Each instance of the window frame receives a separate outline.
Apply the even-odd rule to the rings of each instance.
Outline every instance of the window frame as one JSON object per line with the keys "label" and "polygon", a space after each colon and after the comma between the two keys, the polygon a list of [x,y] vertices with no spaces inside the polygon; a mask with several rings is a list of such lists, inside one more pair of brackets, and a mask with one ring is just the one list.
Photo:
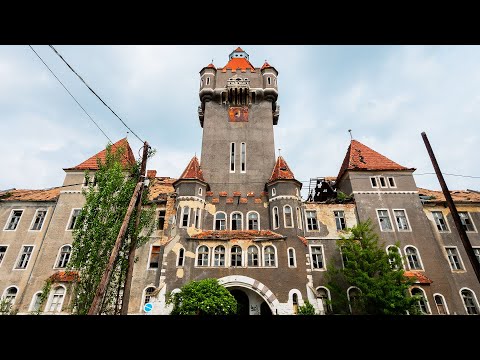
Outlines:
{"label": "window frame", "polygon": [[[201,244],[197,246],[195,253],[195,263],[194,267],[204,268],[210,266],[210,259],[211,259],[210,255],[211,251],[210,247],[204,244]],[[207,248],[207,252],[202,252],[202,254],[206,254],[207,258],[206,259],[206,264],[203,264],[204,262],[204,258],[202,257],[202,265],[199,265],[199,261],[198,263],[200,253],[199,250],[203,247]]]}
{"label": "window frame", "polygon": [[300,207],[297,206],[296,209],[297,224],[297,228],[301,230],[303,229],[302,223],[303,221],[302,216],[302,212],[300,208]]}
{"label": "window frame", "polygon": [[[185,228],[185,229],[189,227],[191,222],[191,210],[190,206],[182,206],[181,211],[181,220],[179,226],[181,228]],[[184,225],[185,215],[187,215],[187,225]],[[188,214],[185,214],[185,209],[188,209]]]}
{"label": "window frame", "polygon": [[331,313],[333,309],[332,310],[332,305],[327,303],[327,304],[324,303],[323,298],[318,296],[319,292],[318,292],[320,289],[325,290],[327,297],[328,301],[331,301],[331,296],[330,291],[327,287],[323,286],[319,286],[315,288],[317,296],[316,298],[318,299],[322,299],[319,301],[321,301],[324,308],[324,313]]}
{"label": "window frame", "polygon": [[[434,303],[436,307],[438,315],[450,315],[450,314],[447,303],[445,298],[442,294],[438,293],[434,293],[433,295]],[[446,312],[446,314],[440,314],[440,313],[437,302],[436,303],[436,298],[437,296],[441,298],[442,300],[442,304]]]}
{"label": "window frame", "polygon": [[[216,268],[222,267],[226,267],[227,261],[227,251],[225,246],[221,244],[219,244],[213,248],[212,266],[213,267],[218,267]],[[219,254],[223,254],[223,265],[215,265],[216,258],[217,252],[216,253],[217,248],[223,248],[223,253],[217,253]]]}
{"label": "window frame", "polygon": [[[234,218],[233,220],[234,215],[240,215],[240,225],[241,223],[240,229],[236,228],[235,230],[239,230],[243,231],[243,213],[239,211],[234,211],[230,213],[230,230],[234,230],[233,227]],[[238,220],[236,220],[236,221],[238,225]]]}
{"label": "window frame", "polygon": [[[184,247],[180,247],[177,254],[176,265],[176,267],[184,267],[185,265],[185,249]],[[182,251],[183,251],[182,257],[181,255],[180,255]],[[181,263],[180,265],[180,261],[181,259]]]}
{"label": "window frame", "polygon": [[[283,213],[284,227],[287,228],[294,228],[293,210],[291,206],[287,204],[283,206]],[[291,225],[289,226],[287,226],[287,216],[286,209],[289,208],[290,210],[290,217]]]}
{"label": "window frame", "polygon": [[[235,173],[236,169],[235,163],[236,153],[236,146],[235,142],[230,142],[229,147],[229,173]],[[233,171],[232,168],[232,164],[233,166]]]}
{"label": "window frame", "polygon": [[[228,217],[226,212],[222,211],[217,211],[214,216],[213,223],[213,227],[214,231],[227,230],[227,223]],[[224,229],[217,229],[216,225],[217,217],[218,214],[223,214],[225,217],[225,219],[223,219],[224,223]]]}
{"label": "window frame", "polygon": [[199,229],[201,229],[202,223],[201,225],[202,215],[202,210],[200,207],[196,207],[194,213],[193,211],[194,217],[194,228]]}
{"label": "window frame", "polygon": [[[151,301],[152,297],[155,297],[151,294],[156,290],[156,287],[152,285],[149,285],[143,289],[142,294],[142,299],[140,308],[140,312],[143,312],[144,310],[144,306],[148,303],[152,303]],[[147,296],[147,290],[149,289],[153,289],[153,291],[151,291]],[[146,301],[147,297],[148,295],[149,297],[148,301]],[[172,292],[173,294],[173,291]]]}
{"label": "window frame", "polygon": [[[278,260],[277,256],[278,252],[276,247],[272,244],[265,246],[262,247],[262,253],[263,267],[268,268],[278,268]],[[267,248],[272,248],[274,251],[274,265],[266,265],[266,259],[267,261],[266,252]]]}
{"label": "window frame", "polygon": [[[147,270],[156,270],[162,266],[162,260],[160,257],[161,249],[161,245],[150,244],[150,249],[147,261]],[[158,266],[156,267],[151,267],[151,262],[153,250],[153,247],[157,247],[159,248],[158,257]]]}
{"label": "window frame", "polygon": [[18,294],[19,294],[19,287],[15,285],[10,285],[5,288],[1,298],[2,300],[6,299],[7,291],[12,288],[16,289],[15,297],[13,298],[13,302],[9,305],[11,305],[10,308],[14,306],[16,302]]}
{"label": "window frame", "polygon": [[[448,262],[452,271],[456,272],[461,271],[465,271],[465,267],[461,256],[459,250],[457,246],[444,246],[445,254]],[[459,269],[455,269],[452,265],[452,260],[448,251],[450,249],[454,249],[455,254],[451,255],[453,256],[457,256],[460,267]]]}
{"label": "window frame", "polygon": [[279,224],[280,220],[278,207],[276,205],[272,210],[272,227],[273,229],[277,229],[279,228]]}
{"label": "window frame", "polygon": [[[289,247],[288,249],[287,247],[287,253],[288,267],[291,268],[296,268],[297,266],[296,256],[296,252],[294,248],[293,247]],[[290,260],[293,259],[293,265],[291,265]],[[290,251],[291,253],[292,251],[292,257],[291,255]]]}
{"label": "window frame", "polygon": [[[29,264],[30,264],[30,260],[31,260],[35,250],[35,245],[27,244],[25,245],[21,245],[20,251],[14,264],[14,266],[13,270],[25,270],[27,269]],[[25,247],[32,247],[32,249],[29,255],[26,266],[22,268],[18,267],[19,263],[20,260],[23,253],[23,251]]]}
{"label": "window frame", "polygon": [[[343,210],[333,210],[336,226],[336,230],[338,231],[342,231],[346,229],[347,228],[346,224],[345,211]],[[339,230],[339,222],[336,220],[340,220],[340,224],[341,226],[341,221],[343,218],[343,228],[340,228]],[[341,213],[344,215],[341,217],[337,217],[337,213]]]}
{"label": "window frame", "polygon": [[[405,258],[407,259],[408,269],[411,270],[415,270],[424,271],[423,261],[421,259],[420,253],[417,247],[416,247],[412,245],[406,245],[403,250],[404,250]],[[408,248],[411,247],[415,250],[418,262],[420,266],[420,268],[418,269],[413,268],[410,266],[409,255],[407,251],[407,247]]]}
{"label": "window frame", "polygon": [[350,292],[353,290],[357,290],[360,294],[362,294],[362,290],[355,286],[350,286],[347,290],[347,294],[348,304],[350,312],[350,314],[353,314],[351,298]]}
{"label": "window frame", "polygon": [[[40,232],[42,229],[48,214],[48,208],[37,208],[32,219],[30,226],[28,231],[36,232]],[[33,229],[34,224],[35,226],[35,221],[37,217],[37,216],[40,211],[44,211],[45,213],[43,220],[39,229]]]}
{"label": "window frame", "polygon": [[[3,231],[14,232],[18,229],[22,220],[25,210],[26,209],[13,208],[10,212],[5,225],[4,226]],[[21,211],[21,213],[18,221],[14,229],[8,229],[9,225],[13,218],[13,215],[15,211]]]}
{"label": "window frame", "polygon": [[[441,233],[451,233],[448,223],[446,215],[445,217],[442,211],[431,211],[432,215],[437,231]],[[441,214],[443,220],[446,227],[446,230],[441,230],[438,228],[439,226],[438,222],[437,224],[438,217],[437,217],[434,215],[438,213]]]}
{"label": "window frame", "polygon": [[[260,230],[260,216],[258,212],[256,211],[248,211],[247,214],[247,230]],[[257,216],[257,229],[251,229],[250,226],[250,220],[249,218],[250,214],[256,214]]]}
{"label": "window frame", "polygon": [[[3,263],[7,253],[9,246],[9,245],[0,244],[0,247],[5,247],[5,252],[3,252],[3,256],[0,256],[0,267],[1,267]],[[0,255],[2,254],[1,252]]]}
{"label": "window frame", "polygon": [[[474,291],[469,288],[465,287],[462,287],[459,291],[460,297],[461,299],[466,312],[466,315],[480,315],[480,306],[478,300]],[[470,314],[468,310],[467,306],[465,303],[465,299],[462,293],[464,291],[468,291],[471,293],[475,308],[477,313],[475,314]]]}
{"label": "window frame", "polygon": [[75,223],[74,223],[72,228],[70,229],[69,227],[72,221],[73,215],[75,210],[79,210],[81,213],[82,208],[72,208],[71,212],[66,225],[65,231],[73,231],[74,227],[76,224],[77,219],[79,215],[78,214],[75,220]]}
{"label": "window frame", "polygon": [[[60,284],[57,284],[56,286],[52,288],[49,294],[48,300],[44,309],[44,312],[47,313],[51,314],[58,313],[62,313],[65,299],[67,291],[65,286]],[[60,304],[60,308],[57,312],[57,310],[53,310],[53,311],[50,309],[53,303],[53,301],[55,297],[55,291],[60,288],[64,289],[63,290],[63,291]],[[58,302],[55,307],[58,308]]]}
{"label": "window frame", "polygon": [[37,297],[37,295],[39,299],[43,291],[38,291],[33,294],[32,299],[29,305],[28,311],[31,312],[38,312],[40,309],[42,304],[39,304],[39,308],[38,309],[34,309],[34,305],[36,304]]}
{"label": "window frame", "polygon": [[[387,179],[387,183],[388,187],[393,188],[397,188],[396,182],[393,176],[387,176],[386,179]],[[391,184],[393,181],[393,185]]]}
{"label": "window frame", "polygon": [[[56,259],[54,264],[53,269],[65,269],[70,259],[72,252],[73,247],[72,246],[71,244],[65,244],[61,246],[60,246],[59,250],[58,250]],[[59,267],[59,262],[62,250],[65,246],[69,246],[70,248],[70,250],[68,258],[64,267]]]}
{"label": "window frame", "polygon": [[[309,252],[310,266],[312,271],[326,271],[326,259],[324,249],[324,245],[322,244],[310,244],[309,247]],[[322,267],[318,268],[314,267],[314,257],[313,248],[321,248],[321,253]]]}
{"label": "window frame", "polygon": [[[383,208],[377,208],[379,209],[375,209],[379,226],[381,232],[395,232],[392,221],[389,209]],[[382,227],[382,223],[380,220],[379,210],[380,211],[386,211],[388,216],[388,221],[389,219],[391,229],[390,230],[388,229],[384,230]]]}
{"label": "window frame", "polygon": [[[383,175],[381,176],[377,176],[378,180],[378,185],[379,183],[380,188],[388,188],[388,186],[387,179]],[[382,185],[382,180],[383,178],[384,185]]]}
{"label": "window frame", "polygon": [[[479,263],[480,263],[480,247],[478,246],[474,246],[471,248],[473,248],[475,255]],[[0,264],[1,266],[1,262]]]}
{"label": "window frame", "polygon": [[[400,248],[393,244],[386,246],[386,251],[388,255],[389,253],[389,248],[391,248],[392,247],[397,249],[400,256],[403,270],[405,270],[406,269],[403,255],[402,256],[401,250]],[[390,261],[389,262],[391,265]]]}
{"label": "window frame", "polygon": [[271,194],[272,197],[276,196],[276,188],[274,187],[271,188],[271,193],[272,195]]}
{"label": "window frame", "polygon": [[240,157],[240,173],[245,173],[247,172],[246,165],[246,144],[245,142],[241,142]]}
{"label": "window frame", "polygon": [[[394,216],[397,229],[397,231],[402,232],[411,232],[412,230],[412,229],[407,213],[406,209],[401,209],[397,208],[392,210]],[[400,229],[395,211],[403,211],[403,213],[404,213],[407,225],[407,229]]]}
{"label": "window frame", "polygon": [[464,226],[462,219],[463,218],[459,215],[462,213],[466,214],[470,222],[472,227],[473,227],[473,230],[466,230],[465,228],[465,232],[470,233],[477,233],[477,229],[473,220],[471,216],[469,211],[458,211],[458,214],[460,218],[463,227],[463,224]]}
{"label": "window frame", "polygon": [[[237,244],[234,245],[229,248],[229,267],[234,268],[238,268],[243,267],[244,263],[244,256],[243,254],[244,252],[241,246]],[[234,254],[236,256],[235,261],[236,264],[235,265],[231,264],[233,263],[233,258]],[[237,264],[238,258],[238,254],[241,254],[240,255],[240,265]],[[233,250],[238,248],[239,250],[240,248],[240,253],[239,253],[236,251],[234,252]]]}
{"label": "window frame", "polygon": [[431,307],[426,293],[424,289],[419,286],[413,286],[410,288],[410,292],[411,296],[414,296],[413,291],[419,289],[422,294],[422,296],[424,300],[426,309],[427,309],[427,313],[423,313],[421,309],[420,300],[419,300],[417,305],[418,307],[421,311],[422,315],[432,315]]}
{"label": "window frame", "polygon": [[[249,245],[246,252],[247,254],[247,267],[250,267],[257,268],[262,266],[262,261],[261,250],[258,245],[250,244],[252,245]],[[250,256],[249,258],[250,253],[249,250],[250,248],[254,248],[256,249],[257,261],[257,265],[251,265],[249,264],[250,260]]]}
{"label": "window frame", "polygon": [[[166,208],[159,208],[158,210],[157,208],[156,225],[156,230],[159,231],[164,231],[166,219]],[[160,215],[162,211],[164,212],[163,217],[163,226],[162,228],[158,227],[160,226]]]}
{"label": "window frame", "polygon": [[[371,176],[369,177],[370,181],[370,184],[372,188],[379,188],[379,182],[376,176]],[[375,182],[375,187],[373,183],[373,182]]]}
{"label": "window frame", "polygon": [[[306,225],[305,230],[308,232],[318,232],[319,230],[318,220],[317,217],[317,213],[316,209],[305,209],[305,217]],[[308,220],[310,219],[314,219],[315,221],[315,223],[316,229],[314,229],[310,230]],[[314,217],[313,218],[309,218],[307,215],[307,213],[314,213]]]}

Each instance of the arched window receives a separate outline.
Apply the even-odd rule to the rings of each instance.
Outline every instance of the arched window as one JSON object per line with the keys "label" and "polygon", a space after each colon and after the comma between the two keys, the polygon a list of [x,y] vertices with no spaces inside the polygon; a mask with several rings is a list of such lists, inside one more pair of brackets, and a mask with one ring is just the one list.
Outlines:
{"label": "arched window", "polygon": [[389,254],[389,258],[388,260],[390,264],[393,269],[397,270],[399,269],[399,265],[395,255],[397,253],[400,258],[401,265],[403,266],[403,262],[402,262],[400,250],[397,246],[393,245],[389,245],[386,249],[388,256]]}
{"label": "arched window", "polygon": [[405,246],[405,251],[407,258],[410,270],[421,270],[423,269],[418,251],[415,247],[411,246],[407,246],[406,248]]}
{"label": "arched window", "polygon": [[296,262],[295,249],[291,248],[289,248],[288,251],[288,266],[291,267],[296,267]]}
{"label": "arched window", "polygon": [[440,294],[434,294],[434,299],[438,314],[441,315],[448,315],[449,313],[448,309],[444,296]]}
{"label": "arched window", "polygon": [[183,247],[179,249],[177,260],[177,266],[179,267],[183,267],[184,265],[184,257],[185,259],[184,253],[185,251]]}
{"label": "arched window", "polygon": [[197,266],[208,266],[209,262],[209,250],[207,246],[203,245],[198,248],[197,259]]}
{"label": "arched window", "polygon": [[300,229],[302,229],[302,223],[301,212],[299,207],[297,207],[296,210],[297,223],[297,227]]}
{"label": "arched window", "polygon": [[323,307],[325,313],[329,313],[332,312],[331,304],[329,303],[330,299],[330,293],[328,289],[324,287],[319,287],[316,289],[317,295],[317,297],[321,300]]}
{"label": "arched window", "polygon": [[144,305],[150,302],[152,295],[155,290],[155,288],[153,287],[147,287],[144,292],[144,298],[143,305]]}
{"label": "arched window", "polygon": [[418,308],[421,314],[429,314],[431,313],[429,308],[427,299],[423,289],[415,287],[411,291],[412,296],[418,295],[420,297],[417,303]]}
{"label": "arched window", "polygon": [[279,218],[278,207],[274,207],[273,210],[273,228],[275,229],[279,227]]}
{"label": "arched window", "polygon": [[52,291],[51,296],[47,310],[49,312],[61,312],[65,294],[65,288],[62,286],[58,286]]}
{"label": "arched window", "polygon": [[287,227],[293,227],[293,216],[291,206],[287,205],[285,205],[283,211],[284,209],[284,226]]}
{"label": "arched window", "polygon": [[243,230],[243,224],[242,213],[236,212],[231,214],[231,230]]}
{"label": "arched window", "polygon": [[32,301],[30,305],[30,311],[35,312],[39,311],[41,304],[41,296],[42,292],[40,291],[38,292],[36,292],[33,296]]}
{"label": "arched window", "polygon": [[248,259],[247,263],[249,267],[255,267],[259,266],[259,262],[258,249],[256,246],[252,245],[248,247],[247,251],[247,255]]}
{"label": "arched window", "polygon": [[472,315],[477,315],[480,313],[478,303],[474,293],[469,289],[465,288],[461,290],[461,294],[467,314]]}
{"label": "arched window", "polygon": [[218,246],[214,248],[214,266],[220,267],[224,267],[225,265],[225,247],[221,245]]}
{"label": "arched window", "polygon": [[349,306],[351,314],[356,315],[356,314],[360,314],[361,310],[360,305],[360,299],[361,293],[360,289],[359,289],[355,287],[350,287],[347,291],[348,298],[349,302]]}
{"label": "arched window", "polygon": [[269,267],[274,267],[276,266],[275,255],[275,249],[274,247],[269,245],[270,246],[265,247],[264,252],[264,266]]}
{"label": "arched window", "polygon": [[259,214],[256,212],[250,212],[247,214],[248,220],[248,230],[259,230]]}
{"label": "arched window", "polygon": [[238,267],[242,266],[242,250],[240,246],[236,245],[234,245],[231,249],[231,266],[234,267]]}
{"label": "arched window", "polygon": [[10,286],[12,287],[7,288],[4,294],[4,295],[3,299],[6,300],[4,301],[10,304],[10,307],[14,305],[18,291],[18,289],[14,286]]}
{"label": "arched window", "polygon": [[58,257],[58,260],[56,266],[58,268],[65,268],[69,260],[71,253],[71,246],[69,245],[65,245],[61,247]]}
{"label": "arched window", "polygon": [[225,230],[226,226],[226,214],[223,212],[217,212],[215,215],[215,219],[214,230]]}
{"label": "arched window", "polygon": [[292,294],[293,311],[294,314],[298,314],[298,295],[295,293]]}

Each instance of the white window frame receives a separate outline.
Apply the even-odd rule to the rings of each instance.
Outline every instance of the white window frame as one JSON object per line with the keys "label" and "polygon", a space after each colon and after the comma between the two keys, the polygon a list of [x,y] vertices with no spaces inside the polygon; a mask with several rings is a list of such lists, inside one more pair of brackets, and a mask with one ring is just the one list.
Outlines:
{"label": "white window frame", "polygon": [[[248,246],[246,252],[246,266],[248,267],[257,268],[262,266],[262,254],[261,250],[258,245],[252,244]],[[257,265],[249,265],[248,261],[249,259],[248,255],[249,255],[248,249],[251,247],[253,247],[257,249]]]}
{"label": "white window frame", "polygon": [[276,188],[274,187],[272,187],[271,190],[272,197],[276,196]]}
{"label": "white window frame", "polygon": [[[184,247],[180,247],[177,254],[176,267],[184,267],[185,265],[185,254],[186,252]],[[180,266],[180,254],[183,249],[182,263]]]}
{"label": "white window frame", "polygon": [[[262,258],[263,262],[262,263],[264,268],[278,268],[278,250],[275,245],[271,244],[267,245],[262,247]],[[274,250],[275,266],[267,266],[266,264],[266,260],[265,251],[267,247],[271,246]]]}
{"label": "white window frame", "polygon": [[[315,209],[304,209],[305,213],[304,216],[306,224],[305,229],[308,232],[318,232],[320,229],[318,222],[317,215],[317,210]],[[315,220],[317,229],[310,230],[308,226],[308,219],[307,212],[314,212],[315,216],[314,219]]]}
{"label": "white window frame", "polygon": [[[283,213],[284,227],[287,228],[294,228],[294,227],[293,208],[289,205],[284,205],[283,208]],[[286,209],[287,207],[290,208],[290,215],[291,225],[289,226],[287,226],[286,215]]]}
{"label": "white window frame", "polygon": [[256,211],[249,211],[248,213],[247,211],[247,215],[246,222],[247,230],[253,230],[255,229],[250,229],[249,222],[249,215],[252,213],[257,215],[257,230],[260,230],[260,216],[258,212]]}
{"label": "white window frame", "polygon": [[[382,208],[378,208],[380,209],[375,209],[377,217],[378,225],[379,223],[379,228],[381,232],[393,232],[395,231],[393,225],[391,217],[390,212],[388,209]],[[391,227],[391,230],[385,229],[387,230],[382,229],[382,226],[380,220],[379,211],[385,211],[387,212]]]}
{"label": "white window frame", "polygon": [[[236,154],[236,146],[235,142],[231,142],[229,145],[229,172],[231,173],[235,173],[236,167],[235,165],[236,161],[235,162]],[[232,168],[232,156],[233,158],[233,171]]]}
{"label": "white window frame", "polygon": [[[3,230],[6,231],[11,232],[15,232],[19,227],[25,212],[25,209],[12,209],[9,216],[8,215],[7,221],[5,225]],[[22,212],[18,221],[16,225],[15,229],[11,230],[7,229],[8,226],[13,216],[14,211],[22,211]]]}
{"label": "white window frame", "polygon": [[67,267],[58,267],[58,263],[60,259],[61,253],[63,247],[68,246],[70,247],[70,253],[69,258],[66,264],[70,261],[70,256],[71,258],[73,246],[70,244],[65,244],[61,246],[60,247],[58,251],[56,259],[54,264],[53,269],[64,269]]}
{"label": "white window frame", "polygon": [[[445,255],[450,266],[451,270],[456,272],[459,271],[464,271],[466,270],[461,256],[459,250],[457,246],[444,246]],[[456,254],[455,254],[458,258],[461,268],[459,269],[454,269],[451,262],[448,252],[448,249],[455,249]]]}
{"label": "white window frame", "polygon": [[[345,211],[343,210],[333,210],[336,227],[336,230],[339,231],[344,231],[347,227],[346,219],[345,215]],[[338,229],[337,219],[341,219],[342,217],[344,221],[344,226],[346,226],[342,229]],[[337,218],[336,213],[341,213],[339,212],[343,213],[343,216]]]}
{"label": "white window frame", "polygon": [[206,78],[206,85],[210,85],[210,78],[208,75]]}
{"label": "white window frame", "polygon": [[3,256],[0,260],[0,268],[4,262],[4,260],[6,256],[9,246],[9,245],[4,244],[0,244],[0,247],[4,247],[6,248],[4,254],[3,252]]}
{"label": "white window frame", "polygon": [[[195,262],[194,267],[201,268],[209,267],[210,266],[211,258],[211,248],[208,246],[204,244],[201,244],[197,246],[195,253]],[[203,246],[205,246],[207,249],[207,258],[206,265],[198,265],[199,248]],[[202,262],[203,264],[203,260],[202,258]]]}
{"label": "white window frame", "polygon": [[[310,244],[309,246],[309,250],[310,266],[312,271],[326,271],[326,258],[323,244]],[[319,247],[321,248],[322,256],[322,267],[320,268],[314,268],[313,263],[313,252],[312,248],[316,247],[314,248]]]}
{"label": "white window frame", "polygon": [[[433,296],[434,303],[436,307],[438,315],[450,315],[450,314],[447,303],[445,298],[442,294],[438,293],[434,293]],[[447,314],[440,314],[436,300],[435,301],[436,296],[437,296],[441,297],[443,306],[444,306],[446,313]]]}
{"label": "white window frame", "polygon": [[[477,229],[475,224],[471,216],[469,211],[458,211],[458,213],[466,213],[472,225],[474,230],[464,230],[468,233],[477,233]],[[461,221],[461,218],[459,214],[460,219]]]}
{"label": "white window frame", "polygon": [[[213,247],[213,254],[211,262],[211,266],[214,267],[219,268],[223,268],[227,266],[227,259],[228,261],[226,245],[220,244]],[[215,263],[216,249],[220,247],[223,247],[224,251],[223,253],[224,257],[224,264],[222,265],[215,265]]]}
{"label": "white window frame", "polygon": [[[277,206],[274,206],[272,210],[272,227],[273,229],[277,229],[279,228],[279,224],[280,220],[279,211]],[[277,215],[277,217],[274,216]]]}
{"label": "white window frame", "polygon": [[[246,165],[246,144],[245,142],[241,142],[240,157],[240,171],[241,173],[245,173],[247,172]],[[244,167],[244,170],[241,168]]]}
{"label": "white window frame", "polygon": [[214,216],[213,223],[213,229],[216,230],[220,230],[222,229],[217,229],[216,226],[217,214],[219,214],[221,213],[225,215],[225,220],[224,218],[225,224],[225,228],[222,230],[227,230],[228,217],[226,213],[227,212],[221,211],[217,211]]}
{"label": "white window frame", "polygon": [[[296,257],[296,253],[294,248],[293,247],[289,247],[287,250],[287,254],[288,266],[290,268],[296,268],[297,266]],[[292,251],[293,255],[293,265],[290,264],[290,251]]]}
{"label": "white window frame", "polygon": [[352,289],[358,290],[359,293],[362,294],[362,290],[355,286],[350,286],[347,290],[347,296],[348,302],[350,313],[351,314],[353,313],[351,305],[351,301],[350,292]]}
{"label": "white window frame", "polygon": [[36,291],[33,296],[29,306],[29,310],[27,311],[31,312],[40,310],[41,306],[41,303],[39,309],[35,310],[34,307],[34,306],[36,302],[37,294],[39,297],[42,293],[42,291]]}
{"label": "white window frame", "polygon": [[415,289],[419,289],[422,292],[423,296],[427,309],[427,313],[421,315],[432,315],[432,313],[428,298],[424,289],[419,286],[412,286],[410,289],[410,293],[412,297],[413,295],[412,291]]}
{"label": "white window frame", "polygon": [[[21,245],[20,251],[14,264],[13,270],[18,271],[26,270],[30,264],[35,250],[35,245],[31,244],[24,244],[26,245]],[[21,258],[22,253],[23,255],[23,250],[25,247],[29,247],[30,245],[32,248],[32,250],[28,259],[26,267],[22,268],[18,268],[17,265]]]}
{"label": "white window frame", "polygon": [[[459,291],[460,296],[461,300],[466,312],[466,315],[480,315],[480,306],[477,298],[475,292],[471,289],[466,287],[462,287]],[[469,314],[463,297],[462,292],[464,290],[468,290],[473,296],[478,314]]]}
{"label": "white window frame", "polygon": [[198,195],[201,196],[203,195],[203,191],[202,187],[199,187],[198,190]]}
{"label": "white window frame", "polygon": [[[387,181],[387,185],[391,188],[397,188],[396,183],[396,182],[393,176],[388,176],[386,177]],[[394,185],[391,185],[390,180],[391,179]]]}
{"label": "white window frame", "polygon": [[[479,263],[480,263],[480,247],[476,247],[474,246],[472,247],[474,251],[474,252]],[[476,250],[478,251],[475,251]]]}
{"label": "white window frame", "polygon": [[[145,301],[146,299],[147,294],[146,293],[147,289],[151,288],[155,289],[152,291],[155,291],[156,287],[152,284],[145,287],[142,292],[142,299],[140,305],[140,312],[142,312],[144,311],[144,307],[146,303],[152,303],[151,301],[152,297],[156,297],[157,296],[149,295],[150,297],[148,302]],[[179,291],[174,291],[177,289],[173,290],[172,293],[177,292]]]}
{"label": "white window frame", "polygon": [[[191,220],[191,208],[188,206],[183,206],[181,210],[181,220],[179,226],[181,228],[187,228],[190,226]],[[188,209],[187,222],[187,226],[183,225],[184,220],[185,210],[187,207]]]}
{"label": "white window frame", "polygon": [[405,271],[405,264],[403,256],[401,252],[401,249],[395,245],[393,244],[386,246],[386,251],[388,255],[389,253],[389,248],[393,247],[397,249],[401,259],[402,267]]}
{"label": "white window frame", "polygon": [[[397,229],[400,232],[411,232],[412,230],[412,229],[407,213],[406,209],[400,209],[396,208],[398,209],[392,209],[392,212],[394,216]],[[408,228],[406,230],[404,229],[400,229],[397,219],[396,214],[395,216],[395,211],[403,211],[404,213]]]}
{"label": "white window frame", "polygon": [[[379,188],[379,180],[376,178],[378,177],[372,176],[369,177],[370,181],[370,184],[372,188]],[[374,179],[374,180],[376,184],[376,186],[373,185],[372,179]]]}
{"label": "white window frame", "polygon": [[[325,290],[327,297],[328,300],[331,301],[331,296],[330,291],[327,287],[323,286],[320,286],[315,289],[318,295],[319,288],[320,289]],[[332,312],[332,305],[323,303],[323,300],[321,300],[324,308],[324,313],[331,312]],[[318,297],[316,298],[318,299],[322,299],[324,298]]]}
{"label": "white window frame", "polygon": [[15,305],[17,299],[18,293],[19,295],[19,290],[18,286],[14,285],[10,285],[12,286],[7,286],[4,290],[3,294],[1,298],[2,300],[6,298],[7,292],[9,289],[14,288],[17,290],[15,296],[15,297],[12,303],[11,302],[11,306],[12,308],[14,304]]}
{"label": "white window frame", "polygon": [[303,227],[302,226],[303,219],[302,218],[302,213],[300,207],[296,207],[297,226],[300,231]]}
{"label": "white window frame", "polygon": [[[72,208],[72,209],[65,228],[65,231],[73,231],[73,227],[72,229],[69,229],[69,226],[72,220],[72,217],[75,210],[80,210],[81,212],[81,208]],[[75,224],[74,225],[75,227]]]}
{"label": "white window frame", "polygon": [[233,215],[236,214],[240,214],[240,219],[241,225],[240,229],[236,229],[238,230],[242,230],[244,229],[243,224],[243,213],[239,211],[234,211],[230,213],[230,230],[233,230]]}
{"label": "white window frame", "polygon": [[[63,309],[63,305],[64,303],[67,291],[66,286],[60,284],[53,287],[53,285],[49,295],[47,303],[44,310],[45,313],[53,314],[56,313],[61,313]],[[55,294],[55,290],[59,288],[63,288],[63,293],[60,304],[60,310],[58,311],[51,311],[50,308],[52,304]]]}
{"label": "white window frame", "polygon": [[[33,217],[28,231],[34,232],[38,232],[42,230],[44,224],[47,218],[49,209],[47,208],[37,208]],[[39,229],[35,230],[33,228],[35,221],[39,211],[45,211],[45,215],[42,223]]]}
{"label": "white window frame", "polygon": [[[448,223],[447,218],[443,212],[441,211],[432,211],[432,218],[433,218],[436,230],[441,233],[451,233],[450,227]],[[439,213],[442,215],[442,219],[444,220],[445,225],[447,228],[447,230],[442,230],[438,229],[438,225],[436,221],[435,213]]]}
{"label": "white window frame", "polygon": [[[403,250],[405,255],[407,266],[408,264],[408,269],[411,270],[424,271],[423,261],[422,260],[418,248],[412,245],[406,245]],[[419,264],[421,268],[419,269],[412,269],[409,262],[408,257],[407,248],[410,247],[411,247],[415,249]]]}
{"label": "white window frame", "polygon": [[159,245],[151,244],[149,254],[147,260],[147,270],[156,270],[162,267],[162,258],[160,257],[159,259],[158,266],[157,268],[153,267],[150,267],[150,263],[153,247],[156,246],[160,247],[160,251],[161,249],[161,245]]}
{"label": "white window frame", "polygon": [[[388,188],[388,185],[386,177],[382,175],[377,177],[378,183],[381,189],[382,188]],[[382,179],[383,179],[385,184],[386,185],[382,186],[381,178]]]}
{"label": "white window frame", "polygon": [[[156,230],[159,231],[163,231],[163,230],[165,227],[165,223],[168,222],[166,218],[166,212],[166,208],[158,208],[156,212]],[[160,212],[163,211],[165,212],[165,213],[163,217],[163,223],[164,221],[163,228],[161,229],[159,229],[159,224]]]}
{"label": "white window frame", "polygon": [[198,207],[196,207],[194,213],[194,226],[196,229],[200,229],[201,227],[202,213],[202,209]]}
{"label": "white window frame", "polygon": [[[244,255],[245,251],[244,250],[240,245],[236,244],[233,244],[226,252],[226,265],[228,259],[228,267],[233,268],[239,268],[244,267]],[[240,247],[241,253],[240,252],[241,258],[241,265],[232,266],[232,260],[233,248],[236,247],[237,245],[239,249]],[[227,255],[228,253],[228,257]]]}

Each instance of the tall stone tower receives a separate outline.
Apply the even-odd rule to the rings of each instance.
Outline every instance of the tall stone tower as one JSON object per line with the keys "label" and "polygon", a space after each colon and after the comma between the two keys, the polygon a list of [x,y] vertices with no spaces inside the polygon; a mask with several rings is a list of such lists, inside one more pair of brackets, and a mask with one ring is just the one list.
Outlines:
{"label": "tall stone tower", "polygon": [[200,89],[199,93],[201,104],[198,109],[200,124],[203,128],[203,134],[201,158],[201,167],[205,178],[213,192],[224,191],[230,193],[234,191],[260,193],[269,179],[275,164],[275,154],[273,125],[277,125],[279,114],[279,107],[276,102],[278,96],[277,83],[277,70],[266,62],[261,68],[256,68],[250,63],[248,54],[239,47],[230,54],[228,63],[222,68],[216,68],[212,63],[200,70]]}

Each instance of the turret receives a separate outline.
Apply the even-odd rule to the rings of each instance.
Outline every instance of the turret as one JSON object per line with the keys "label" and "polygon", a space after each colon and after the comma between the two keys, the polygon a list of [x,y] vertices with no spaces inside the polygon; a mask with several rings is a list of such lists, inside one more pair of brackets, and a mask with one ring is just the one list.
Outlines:
{"label": "turret", "polygon": [[272,102],[272,108],[274,125],[278,124],[279,111],[279,107],[276,103],[278,96],[278,92],[277,81],[278,71],[266,61],[261,68],[261,70],[263,81],[264,96],[265,100]]}

